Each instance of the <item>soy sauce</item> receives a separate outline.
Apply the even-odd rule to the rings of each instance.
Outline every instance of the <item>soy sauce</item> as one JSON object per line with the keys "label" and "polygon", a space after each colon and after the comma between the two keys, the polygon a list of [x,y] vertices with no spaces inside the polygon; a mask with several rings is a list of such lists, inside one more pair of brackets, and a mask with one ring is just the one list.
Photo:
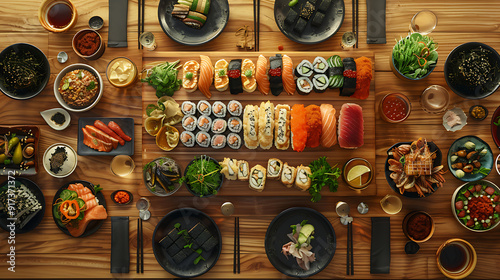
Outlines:
{"label": "soy sauce", "polygon": [[440,262],[443,268],[448,271],[453,272],[458,272],[462,270],[466,266],[467,258],[467,254],[465,250],[462,246],[455,244],[450,244],[443,248],[440,257]]}
{"label": "soy sauce", "polygon": [[56,28],[62,28],[66,26],[70,23],[72,18],[73,12],[70,6],[64,3],[60,3],[53,5],[49,10],[47,14],[47,18],[50,25]]}

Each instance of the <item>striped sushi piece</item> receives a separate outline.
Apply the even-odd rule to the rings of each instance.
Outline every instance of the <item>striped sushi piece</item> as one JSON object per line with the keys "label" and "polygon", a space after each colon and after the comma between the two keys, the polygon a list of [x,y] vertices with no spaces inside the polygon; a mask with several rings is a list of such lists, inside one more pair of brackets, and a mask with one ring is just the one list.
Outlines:
{"label": "striped sushi piece", "polygon": [[322,133],[320,142],[323,147],[329,148],[337,143],[337,139],[336,132],[337,134],[336,123],[336,116],[335,118],[336,111],[331,104],[321,104],[320,108],[322,121]]}
{"label": "striped sushi piece", "polygon": [[356,64],[353,58],[351,57],[347,57],[349,58],[344,58],[343,62],[344,66],[343,77],[344,75],[344,83],[341,89],[340,90],[340,96],[350,96],[354,94],[356,87]]}
{"label": "striped sushi piece", "polygon": [[188,147],[193,147],[195,144],[196,143],[195,136],[192,132],[187,131],[183,131],[180,136],[181,143],[185,146]]}
{"label": "striped sushi piece", "polygon": [[310,77],[313,73],[313,66],[311,62],[307,60],[304,60],[299,63],[299,65],[295,68],[294,75],[298,77]]}
{"label": "striped sushi piece", "polygon": [[289,95],[293,95],[295,92],[295,88],[296,86],[293,71],[294,73],[293,63],[292,59],[289,56],[285,55],[282,58],[283,69],[282,74],[282,80],[284,89]]}
{"label": "striped sushi piece", "polygon": [[207,19],[207,17],[203,14],[199,12],[191,11],[189,11],[186,17],[182,20],[184,23],[190,27],[194,28],[199,29],[204,25]]}
{"label": "striped sushi piece", "polygon": [[282,71],[282,58],[281,54],[276,54],[276,55],[269,58],[270,64],[270,68],[268,72],[270,84],[270,88],[271,92],[274,96],[276,96],[280,95],[283,90]]}
{"label": "striped sushi piece", "polygon": [[258,89],[261,93],[265,95],[269,94],[270,88],[270,84],[269,79],[267,73],[269,66],[268,60],[262,55],[260,55],[257,61],[256,66],[256,79],[258,87]]}
{"label": "striped sushi piece", "polygon": [[202,55],[200,55],[200,61],[201,59],[200,68],[200,75],[198,83],[198,87],[201,92],[209,99],[211,98],[210,86],[211,86],[214,76],[214,68],[212,64],[211,60],[208,56]]}
{"label": "striped sushi piece", "polygon": [[364,143],[363,136],[364,138],[364,131],[363,122],[362,107],[357,104],[351,103],[346,103],[342,105],[339,116],[338,135],[338,141],[341,148],[350,149],[355,149],[362,146]]}
{"label": "striped sushi piece", "polygon": [[329,88],[340,88],[342,87],[344,82],[344,78],[343,74],[344,66],[341,58],[337,55],[334,55],[329,58],[328,58],[327,62],[329,66],[328,72],[329,80]]}
{"label": "striped sushi piece", "polygon": [[291,115],[291,136],[292,148],[294,151],[301,152],[305,149],[308,135],[307,129],[306,112],[303,104],[296,104],[292,106]]}
{"label": "striped sushi piece", "polygon": [[234,59],[236,60],[231,60],[228,66],[228,71],[229,83],[230,93],[233,94],[238,94],[243,92],[241,73],[242,60],[240,59]]}
{"label": "striped sushi piece", "polygon": [[221,149],[225,147],[226,143],[226,136],[222,134],[216,134],[218,135],[214,135],[211,140],[211,147],[215,149]]}
{"label": "striped sushi piece", "polygon": [[234,133],[229,133],[227,137],[227,144],[230,148],[234,149],[238,149],[241,147],[242,143],[241,137],[238,134]]}

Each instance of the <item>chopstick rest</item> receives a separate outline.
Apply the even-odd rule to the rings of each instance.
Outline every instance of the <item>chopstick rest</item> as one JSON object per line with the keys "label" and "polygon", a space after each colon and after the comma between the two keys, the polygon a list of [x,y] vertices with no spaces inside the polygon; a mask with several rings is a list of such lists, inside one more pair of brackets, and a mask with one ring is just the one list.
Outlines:
{"label": "chopstick rest", "polygon": [[367,44],[386,44],[386,0],[367,0]]}
{"label": "chopstick rest", "polygon": [[108,43],[108,47],[127,47],[127,24],[128,4],[128,0],[109,0],[109,22]]}
{"label": "chopstick rest", "polygon": [[111,237],[111,266],[110,273],[129,273],[130,258],[129,251],[129,217],[111,217]]}
{"label": "chopstick rest", "polygon": [[371,220],[372,224],[371,241],[370,264],[370,274],[386,274],[390,273],[390,217],[372,217]]}

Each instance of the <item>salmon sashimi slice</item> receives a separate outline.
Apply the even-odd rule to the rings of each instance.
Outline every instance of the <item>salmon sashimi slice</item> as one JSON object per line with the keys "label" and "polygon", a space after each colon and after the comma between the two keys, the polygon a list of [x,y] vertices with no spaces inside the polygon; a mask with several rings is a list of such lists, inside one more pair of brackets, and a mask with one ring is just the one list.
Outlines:
{"label": "salmon sashimi slice", "polygon": [[82,220],[78,223],[78,227],[72,227],[68,225],[67,228],[70,234],[74,237],[78,237],[82,235],[85,231],[89,223],[90,222],[94,220],[102,220],[107,219],[107,214],[106,210],[103,205],[98,205],[96,206],[91,209],[84,212],[84,216]]}
{"label": "salmon sashimi slice", "polygon": [[213,109],[213,112],[217,114],[218,114],[220,113],[222,109],[222,105],[220,104],[216,104]]}
{"label": "salmon sashimi slice", "polygon": [[214,68],[212,64],[211,60],[208,56],[202,55],[200,55],[200,61],[201,59],[200,68],[200,75],[198,85],[199,90],[209,99],[211,98],[210,86],[211,86],[214,76]]}
{"label": "salmon sashimi slice", "polygon": [[262,55],[260,55],[257,61],[256,68],[256,79],[258,87],[258,90],[263,94],[268,95],[270,90],[270,84],[269,79],[267,73],[269,67],[268,60]]}
{"label": "salmon sashimi slice", "polygon": [[364,144],[363,136],[364,132],[363,123],[362,107],[357,104],[351,103],[346,103],[342,105],[339,116],[338,135],[338,141],[341,148],[352,149],[356,149]]}
{"label": "salmon sashimi slice", "polygon": [[209,106],[205,103],[201,103],[199,109],[200,107],[200,111],[204,112]]}
{"label": "salmon sashimi slice", "polygon": [[110,121],[107,126],[118,135],[119,135],[119,137],[126,141],[131,141],[132,139],[131,137],[125,134],[121,128],[116,122],[112,121]]}
{"label": "salmon sashimi slice", "polygon": [[322,128],[321,145],[324,147],[329,148],[337,143],[336,130],[336,116],[335,118],[336,111],[331,104],[321,104],[320,108],[321,112],[322,120]]}
{"label": "salmon sashimi slice", "polygon": [[223,144],[224,142],[224,137],[221,135],[217,135],[213,141],[213,145],[215,146],[219,146]]}
{"label": "salmon sashimi slice", "polygon": [[282,80],[284,89],[289,95],[293,95],[295,93],[296,85],[294,78],[294,74],[293,71],[294,71],[292,59],[289,56],[285,55],[282,58],[282,68],[283,66],[282,75]]}
{"label": "salmon sashimi slice", "polygon": [[207,136],[205,134],[201,133],[199,135],[198,133],[197,141],[201,143],[205,141],[207,138]]}
{"label": "salmon sashimi slice", "polygon": [[94,122],[94,126],[99,129],[106,133],[114,138],[119,140],[120,145],[124,145],[125,144],[125,140],[124,140],[120,137],[112,130],[105,124],[100,120],[95,120]]}
{"label": "salmon sashimi slice", "polygon": [[84,138],[83,143],[87,146],[98,151],[105,152],[109,152],[113,149],[113,145],[110,143],[104,142],[104,141],[93,136],[92,136],[86,128],[82,127],[83,135],[84,133]]}
{"label": "salmon sashimi slice", "polygon": [[186,126],[190,126],[194,121],[195,120],[191,117],[189,117],[185,119],[183,123],[185,127]]}
{"label": "salmon sashimi slice", "polygon": [[67,189],[77,192],[78,197],[80,197],[87,194],[91,194],[92,192],[90,189],[84,186],[80,183],[75,183],[77,184],[70,184]]}
{"label": "salmon sashimi slice", "polygon": [[99,139],[105,141],[103,142],[111,143],[114,149],[118,148],[119,140],[107,134],[94,126],[88,125],[85,126],[85,127],[90,134],[95,137]]}
{"label": "salmon sashimi slice", "polygon": [[92,193],[85,193],[87,194],[85,194],[77,196],[86,202],[89,201],[96,198],[95,197]]}
{"label": "salmon sashimi slice", "polygon": [[94,196],[94,199],[89,199],[91,200],[85,201],[85,202],[86,208],[85,206],[86,211],[90,210],[97,206],[98,204],[98,202],[96,198]]}
{"label": "salmon sashimi slice", "polygon": [[199,126],[204,126],[204,125],[209,123],[209,120],[206,118],[200,118],[199,122]]}

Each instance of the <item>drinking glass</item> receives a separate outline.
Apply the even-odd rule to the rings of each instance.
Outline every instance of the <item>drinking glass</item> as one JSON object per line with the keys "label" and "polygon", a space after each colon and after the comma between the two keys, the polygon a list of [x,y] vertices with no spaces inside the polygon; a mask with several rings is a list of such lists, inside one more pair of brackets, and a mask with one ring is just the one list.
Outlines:
{"label": "drinking glass", "polygon": [[149,51],[152,51],[156,49],[157,45],[156,43],[154,34],[151,32],[145,32],[140,35],[139,40],[140,44]]}
{"label": "drinking glass", "polygon": [[428,10],[422,10],[415,14],[411,20],[410,25],[410,32],[413,33],[417,32],[423,35],[425,35],[429,34],[434,30],[437,25],[437,17],[432,11]]}
{"label": "drinking glass", "polygon": [[439,85],[431,85],[423,91],[421,96],[420,103],[424,111],[435,114],[441,113],[447,110],[450,100],[450,96],[448,91],[443,87]]}
{"label": "drinking glass", "polygon": [[380,202],[381,206],[384,211],[388,214],[392,215],[396,214],[400,212],[402,208],[402,203],[401,199],[397,196],[395,195],[391,195],[387,194]]}
{"label": "drinking glass", "polygon": [[112,160],[110,166],[112,174],[122,177],[129,175],[134,170],[135,166],[135,164],[133,160],[130,156],[126,155],[116,155]]}

